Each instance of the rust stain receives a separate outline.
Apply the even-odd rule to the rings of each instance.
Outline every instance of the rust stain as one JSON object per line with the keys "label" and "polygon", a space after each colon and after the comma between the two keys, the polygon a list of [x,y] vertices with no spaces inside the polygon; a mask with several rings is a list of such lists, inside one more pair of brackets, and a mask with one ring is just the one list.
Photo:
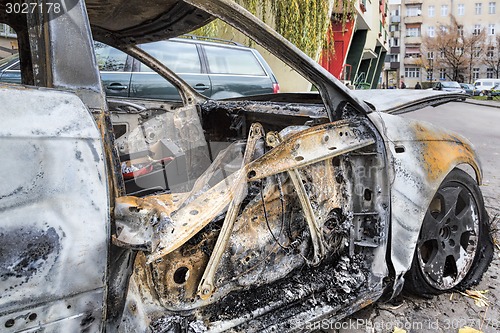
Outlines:
{"label": "rust stain", "polygon": [[374,303],[374,301],[370,299],[368,299],[366,300],[360,304],[360,309],[363,308],[364,308]]}
{"label": "rust stain", "polygon": [[476,156],[472,148],[469,144],[459,137],[442,131],[436,131],[423,127],[420,123],[415,126],[415,132],[416,140],[421,142],[421,151],[423,160],[423,164],[429,180],[433,181],[437,180],[444,174],[448,172],[455,166],[462,163],[466,163],[472,166],[481,180],[481,171],[476,161]]}

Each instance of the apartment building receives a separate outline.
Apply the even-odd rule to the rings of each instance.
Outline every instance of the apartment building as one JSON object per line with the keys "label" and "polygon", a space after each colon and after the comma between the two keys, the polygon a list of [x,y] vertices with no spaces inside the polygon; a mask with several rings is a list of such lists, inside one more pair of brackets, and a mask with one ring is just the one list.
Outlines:
{"label": "apartment building", "polygon": [[424,83],[424,87],[440,80],[450,80],[451,75],[450,69],[438,64],[437,58],[443,55],[431,50],[427,50],[424,44],[425,38],[434,38],[441,29],[445,29],[456,21],[459,33],[465,36],[485,34],[484,39],[471,56],[477,58],[471,61],[470,70],[461,72],[457,80],[465,82],[472,82],[476,79],[496,77],[495,69],[490,67],[479,58],[486,56],[498,56],[498,46],[495,37],[500,26],[500,0],[389,0],[389,7],[391,15],[389,30],[391,35],[389,53],[386,59],[386,66],[385,79],[388,83],[397,81],[398,87],[402,80],[407,87],[414,87],[417,82]]}
{"label": "apartment building", "polygon": [[359,89],[376,88],[382,84],[379,80],[389,46],[388,19],[389,10],[387,0],[352,0],[354,4],[355,14],[346,18],[338,19],[341,7],[337,7],[336,19],[332,19],[330,34],[330,39],[334,41],[334,48],[325,51],[320,60],[321,65],[342,81]]}
{"label": "apartment building", "polygon": [[5,24],[0,24],[0,59],[2,59],[13,54],[13,53],[17,53],[17,41],[15,32],[12,28]]}

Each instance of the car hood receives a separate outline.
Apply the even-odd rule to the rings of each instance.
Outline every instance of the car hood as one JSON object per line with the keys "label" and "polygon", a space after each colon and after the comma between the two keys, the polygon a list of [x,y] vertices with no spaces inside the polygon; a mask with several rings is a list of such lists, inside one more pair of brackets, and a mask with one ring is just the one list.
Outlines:
{"label": "car hood", "polygon": [[459,99],[463,99],[464,98],[463,94],[429,90],[390,89],[382,90],[380,89],[374,89],[370,90],[356,90],[351,93],[368,104],[373,110],[386,113],[398,114],[417,110],[429,106],[435,106]]}
{"label": "car hood", "polygon": [[[215,17],[219,18],[242,32],[279,58],[317,87],[326,106],[330,120],[339,119],[346,102],[350,104],[357,110],[366,113],[371,111],[368,105],[351,95],[350,90],[330,73],[292,44],[261,21],[231,0],[213,0],[209,1],[199,0],[113,0],[107,1],[87,0],[87,8],[94,38],[117,48],[130,52],[131,46],[146,42],[150,42],[176,36],[193,30],[209,22]],[[140,59],[147,64],[148,59]],[[156,71],[161,74],[162,68]],[[161,66],[157,64],[153,68]]]}
{"label": "car hood", "polygon": [[112,34],[115,39],[136,43],[142,43],[166,39],[190,32],[208,23],[214,19],[211,15],[185,2],[177,0],[109,0],[105,1],[99,0],[87,0],[86,5],[94,36],[97,40],[101,36]]}

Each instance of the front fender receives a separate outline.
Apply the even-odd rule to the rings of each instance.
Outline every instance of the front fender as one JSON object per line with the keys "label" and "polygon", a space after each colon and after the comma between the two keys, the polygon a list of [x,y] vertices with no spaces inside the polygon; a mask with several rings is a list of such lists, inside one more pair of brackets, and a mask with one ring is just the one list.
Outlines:
{"label": "front fender", "polygon": [[474,169],[479,184],[482,180],[482,173],[478,158],[470,142],[461,136],[424,122],[406,119],[398,116],[378,113],[374,113],[369,116],[380,131],[386,142],[386,149],[391,167],[391,204],[390,259],[394,268],[397,281],[402,282],[402,276],[410,268],[420,230],[427,208],[441,183],[449,172],[460,164],[467,164]]}

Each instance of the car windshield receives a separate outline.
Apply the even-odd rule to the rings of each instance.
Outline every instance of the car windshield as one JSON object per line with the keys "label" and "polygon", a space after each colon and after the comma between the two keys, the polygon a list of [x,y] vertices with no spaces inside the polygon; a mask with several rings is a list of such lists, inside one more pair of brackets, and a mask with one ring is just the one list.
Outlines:
{"label": "car windshield", "polygon": [[442,82],[442,86],[445,88],[460,88],[460,85],[456,82],[452,81],[450,82]]}

